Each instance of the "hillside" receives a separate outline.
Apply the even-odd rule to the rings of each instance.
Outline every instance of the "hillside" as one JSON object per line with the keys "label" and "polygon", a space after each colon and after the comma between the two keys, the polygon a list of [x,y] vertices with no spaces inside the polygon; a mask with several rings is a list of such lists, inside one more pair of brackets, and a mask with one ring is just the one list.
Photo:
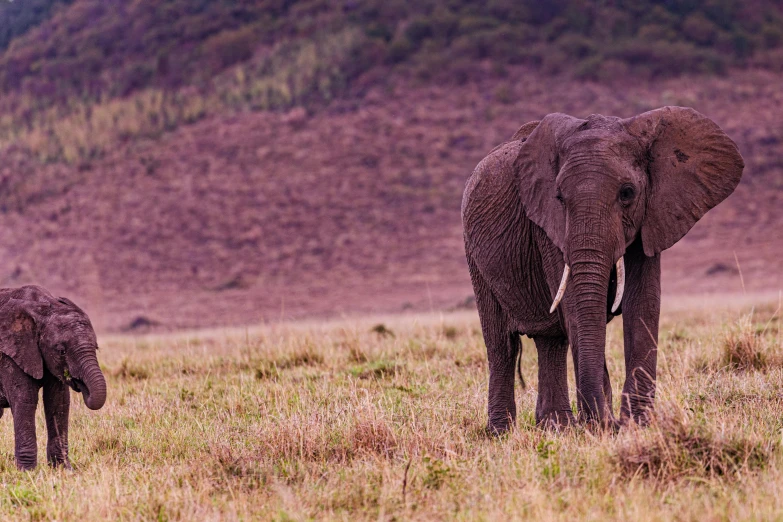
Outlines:
{"label": "hillside", "polygon": [[[782,286],[783,130],[775,109],[783,101],[782,72],[775,70],[777,14],[775,3],[754,2],[755,11],[724,1],[706,6],[734,6],[720,26],[720,9],[693,11],[674,1],[666,11],[676,56],[694,56],[692,63],[612,54],[627,47],[595,44],[588,54],[561,50],[575,29],[551,39],[553,27],[590,20],[580,33],[586,42],[599,42],[600,19],[572,15],[579,3],[565,2],[548,14],[498,12],[481,29],[443,40],[434,28],[445,14],[437,1],[412,9],[404,3],[298,3],[124,2],[77,1],[53,7],[51,16],[14,37],[0,58],[3,114],[0,118],[0,284],[40,282],[83,303],[101,328],[115,330],[154,325],[165,328],[236,324],[314,315],[441,309],[456,306],[472,294],[463,255],[459,207],[464,183],[477,161],[524,123],[556,110],[584,117],[592,112],[628,116],[666,104],[690,105],[714,119],[737,141],[748,165],[740,188],[664,257],[665,290],[671,295],[711,292],[774,291]],[[494,32],[531,28],[533,41],[516,47],[540,59],[518,59],[494,49],[469,53],[460,41],[503,43],[502,33],[480,33],[494,23]],[[715,27],[714,38],[747,36],[751,44],[722,51],[716,40],[694,41],[692,20],[699,15]],[[171,49],[168,68],[149,70],[141,82],[123,83],[126,73],[162,60],[151,49]],[[626,33],[611,42],[637,46],[648,30],[644,17],[632,17]],[[83,62],[91,43],[114,33],[117,43],[95,60],[91,74]],[[457,28],[468,24],[470,6],[451,2]],[[214,41],[224,41],[230,59],[209,62]],[[687,64],[712,64],[706,56],[719,57],[712,76]],[[400,55],[395,49],[417,35],[420,42]],[[592,74],[601,70],[623,72],[619,77]],[[200,22],[212,29],[190,32]],[[181,23],[164,23],[167,12]],[[632,13],[618,1],[617,13]],[[385,20],[388,31],[372,25]]]}
{"label": "hillside", "polygon": [[783,63],[783,8],[777,0],[646,1],[597,3],[584,0],[558,0],[553,2],[497,0],[486,2],[429,0],[415,3],[378,0],[327,2],[320,0],[235,0],[226,2],[179,0],[37,0],[19,3],[0,1],[0,75],[0,147],[18,145],[44,162],[88,162],[103,156],[119,142],[155,136],[206,118],[255,111],[280,110],[301,106],[317,110],[337,98],[359,98],[373,85],[395,86],[403,77],[421,84],[464,84],[485,74],[476,64],[488,62],[492,76],[505,76],[509,65],[525,65],[544,73],[607,82],[620,77],[661,78],[695,73],[724,74],[728,69],[752,67],[780,71]]}

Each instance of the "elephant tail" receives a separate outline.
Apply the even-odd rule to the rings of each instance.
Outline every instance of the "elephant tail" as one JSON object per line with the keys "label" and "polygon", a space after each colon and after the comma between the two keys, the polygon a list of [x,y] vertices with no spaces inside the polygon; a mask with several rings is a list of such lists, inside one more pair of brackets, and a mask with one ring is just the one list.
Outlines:
{"label": "elephant tail", "polygon": [[526,389],[526,383],[522,374],[521,367],[521,363],[523,348],[522,343],[520,343],[520,347],[518,351],[517,358],[517,372],[520,382],[522,389]]}

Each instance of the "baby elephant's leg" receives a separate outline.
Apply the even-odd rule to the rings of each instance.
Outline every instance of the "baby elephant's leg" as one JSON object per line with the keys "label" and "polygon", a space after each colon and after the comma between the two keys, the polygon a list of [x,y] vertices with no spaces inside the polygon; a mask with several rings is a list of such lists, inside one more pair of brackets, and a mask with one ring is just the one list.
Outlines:
{"label": "baby elephant's leg", "polygon": [[17,467],[21,470],[33,470],[37,464],[37,447],[35,427],[35,412],[37,407],[38,393],[38,387],[31,383],[30,386],[18,390],[14,397],[9,401],[14,423],[15,449],[15,458]]}
{"label": "baby elephant's leg", "polygon": [[47,449],[47,461],[52,466],[62,465],[67,468],[71,468],[68,456],[68,435],[70,396],[68,387],[53,376],[47,373],[44,380],[43,393],[44,409],[47,427],[48,438]]}

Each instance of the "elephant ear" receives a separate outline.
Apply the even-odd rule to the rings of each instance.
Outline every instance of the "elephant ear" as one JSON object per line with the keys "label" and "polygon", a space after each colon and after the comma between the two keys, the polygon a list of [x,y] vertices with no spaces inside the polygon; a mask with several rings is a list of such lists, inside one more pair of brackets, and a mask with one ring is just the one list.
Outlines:
{"label": "elephant ear", "polygon": [[673,107],[663,107],[623,121],[629,133],[637,137],[648,150],[649,195],[647,199],[646,215],[641,227],[641,234],[644,251],[647,256],[652,256],[670,247],[685,235],[703,215],[730,195],[739,183],[745,165],[736,145],[714,122],[691,108]]}
{"label": "elephant ear", "polygon": [[525,141],[529,136],[537,127],[540,123],[540,120],[536,120],[527,123],[521,126],[515,133],[511,139],[511,141],[518,141],[520,140]]}
{"label": "elephant ear", "polygon": [[530,132],[521,148],[515,161],[514,167],[519,179],[520,197],[527,217],[544,230],[547,235],[561,251],[565,251],[565,209],[556,198],[557,192],[556,179],[560,166],[560,154],[564,140],[586,121],[559,113],[546,115],[532,130],[527,124],[516,133]]}
{"label": "elephant ear", "polygon": [[43,375],[43,361],[38,346],[36,322],[31,314],[26,309],[24,302],[16,299],[11,299],[0,308],[0,352],[8,356],[26,373],[35,379],[41,379]]}

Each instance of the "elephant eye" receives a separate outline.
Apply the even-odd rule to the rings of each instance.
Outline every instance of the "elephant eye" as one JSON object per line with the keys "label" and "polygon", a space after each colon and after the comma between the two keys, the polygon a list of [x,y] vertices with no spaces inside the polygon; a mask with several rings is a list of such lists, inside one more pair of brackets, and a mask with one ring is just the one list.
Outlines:
{"label": "elephant eye", "polygon": [[565,202],[564,201],[561,191],[558,189],[555,197],[561,204]]}
{"label": "elephant eye", "polygon": [[620,202],[626,205],[630,203],[634,198],[635,196],[635,190],[633,186],[629,184],[621,186],[619,193],[619,198]]}

